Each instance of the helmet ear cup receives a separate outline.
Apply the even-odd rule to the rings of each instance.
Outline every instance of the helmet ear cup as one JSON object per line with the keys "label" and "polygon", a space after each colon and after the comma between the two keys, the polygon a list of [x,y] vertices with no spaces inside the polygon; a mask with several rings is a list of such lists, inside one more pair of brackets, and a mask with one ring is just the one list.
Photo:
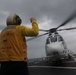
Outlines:
{"label": "helmet ear cup", "polygon": [[16,17],[16,22],[19,26],[22,22],[22,21],[18,15]]}

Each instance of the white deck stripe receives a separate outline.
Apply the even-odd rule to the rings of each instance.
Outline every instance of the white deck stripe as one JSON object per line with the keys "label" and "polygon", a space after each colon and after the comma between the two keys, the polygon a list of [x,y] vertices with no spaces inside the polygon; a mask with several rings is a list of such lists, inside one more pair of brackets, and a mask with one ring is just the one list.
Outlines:
{"label": "white deck stripe", "polygon": [[76,67],[64,67],[52,66],[27,66],[30,68],[55,68],[66,69],[75,69],[76,71]]}

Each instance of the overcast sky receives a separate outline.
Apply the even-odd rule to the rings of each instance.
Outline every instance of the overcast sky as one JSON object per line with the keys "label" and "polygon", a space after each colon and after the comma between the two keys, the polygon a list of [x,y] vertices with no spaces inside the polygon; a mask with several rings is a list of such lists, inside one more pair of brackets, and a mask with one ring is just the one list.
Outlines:
{"label": "overcast sky", "polygon": [[[22,25],[24,25],[28,27],[31,27],[30,19],[31,17],[35,17],[36,18],[40,29],[47,29],[51,28],[56,27],[66,20],[67,17],[75,10],[76,10],[76,0],[0,0],[0,32],[6,25],[6,20],[7,16],[11,13],[16,13],[21,17],[22,21]],[[41,37],[28,42],[27,41],[28,47],[28,58],[34,58],[41,57],[45,56],[45,43],[47,36],[48,35]],[[75,54],[76,52],[76,30],[72,30],[70,31],[63,31],[59,32],[63,37],[66,42],[67,45],[69,49],[73,51]],[[75,27],[76,27],[76,17],[75,19],[67,24],[63,27],[60,28]],[[38,33],[40,34],[43,32]]]}

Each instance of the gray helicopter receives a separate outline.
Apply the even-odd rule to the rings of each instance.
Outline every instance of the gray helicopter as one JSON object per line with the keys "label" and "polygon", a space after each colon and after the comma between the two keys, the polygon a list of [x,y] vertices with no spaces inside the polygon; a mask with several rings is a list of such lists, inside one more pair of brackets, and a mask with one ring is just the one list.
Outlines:
{"label": "gray helicopter", "polygon": [[63,38],[58,32],[60,31],[67,30],[71,30],[76,29],[76,27],[63,29],[58,29],[61,27],[65,25],[76,17],[76,11],[74,11],[71,15],[71,16],[67,18],[64,22],[57,27],[56,28],[52,28],[48,30],[40,29],[39,31],[47,32],[45,33],[33,38],[27,39],[27,41],[33,40],[34,39],[48,34],[48,36],[46,40],[45,47],[46,56],[45,60],[50,61],[48,62],[52,61],[50,62],[57,62],[55,63],[60,64],[63,62],[61,61],[66,61],[73,60],[74,62],[75,58],[72,52],[68,49],[66,44]]}

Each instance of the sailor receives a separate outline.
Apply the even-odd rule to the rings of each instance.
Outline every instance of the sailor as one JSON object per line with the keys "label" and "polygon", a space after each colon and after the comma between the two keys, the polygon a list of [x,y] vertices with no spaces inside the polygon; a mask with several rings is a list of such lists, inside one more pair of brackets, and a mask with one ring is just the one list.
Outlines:
{"label": "sailor", "polygon": [[24,37],[30,37],[37,36],[39,32],[39,28],[37,22],[35,18],[31,18],[30,20],[32,24],[32,28],[29,28],[25,26],[21,25],[22,21],[20,17],[16,14],[10,14],[7,19],[6,24],[7,22],[7,27],[6,27],[1,31],[0,36],[0,55],[1,69],[1,74],[4,75],[29,75],[28,69],[27,66],[27,49],[26,38]]}

